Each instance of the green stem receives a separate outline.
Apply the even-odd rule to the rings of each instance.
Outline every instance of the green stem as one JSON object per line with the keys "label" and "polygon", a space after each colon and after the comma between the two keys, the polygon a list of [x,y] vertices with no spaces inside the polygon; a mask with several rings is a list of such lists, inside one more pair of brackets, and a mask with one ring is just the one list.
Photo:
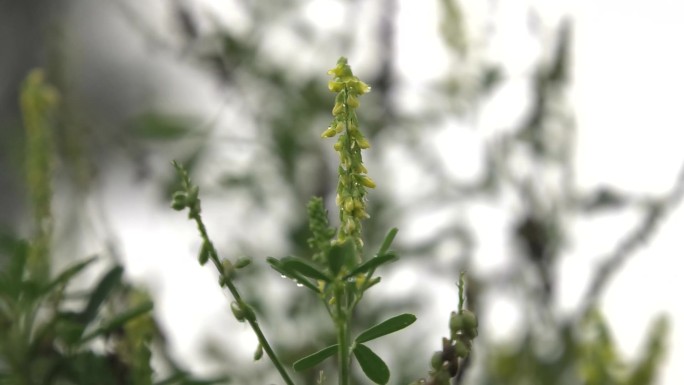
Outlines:
{"label": "green stem", "polygon": [[[192,217],[195,221],[202,238],[206,242],[209,247],[210,258],[214,264],[217,270],[222,277],[222,280],[235,299],[239,303],[243,303],[241,296],[230,278],[226,276],[216,250],[213,245],[208,236],[206,228],[199,214]],[[260,344],[273,364],[276,368],[287,385],[295,385],[287,372],[284,365],[281,362],[272,348],[256,320],[247,319],[248,323],[256,335]]]}
{"label": "green stem", "polygon": [[339,368],[339,385],[350,385],[350,356],[348,326],[350,317],[347,313],[349,309],[345,309],[346,299],[346,295],[344,287],[344,283],[341,283],[342,287],[341,289],[335,291],[335,299],[337,307],[337,317],[336,321],[338,346]]}

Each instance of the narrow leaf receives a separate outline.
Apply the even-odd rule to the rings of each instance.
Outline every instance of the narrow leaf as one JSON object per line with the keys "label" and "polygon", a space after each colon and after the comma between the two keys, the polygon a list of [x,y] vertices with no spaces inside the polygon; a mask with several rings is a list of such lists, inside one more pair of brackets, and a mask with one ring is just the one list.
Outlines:
{"label": "narrow leaf", "polygon": [[383,255],[387,253],[399,229],[395,228],[391,228],[393,229],[390,229],[383,242],[378,253],[378,255]]}
{"label": "narrow leaf", "polygon": [[292,257],[286,257],[281,260],[282,265],[287,269],[293,270],[303,275],[314,279],[321,280],[328,282],[332,280],[329,276],[322,272],[316,267],[312,264],[307,261],[300,258]]}
{"label": "narrow leaf", "polygon": [[405,328],[416,321],[416,316],[412,314],[406,313],[391,318],[362,332],[355,340],[358,343],[366,342],[380,337],[385,335],[390,334]]}
{"label": "narrow leaf", "polygon": [[95,330],[83,338],[81,342],[83,343],[93,338],[110,332],[117,329],[127,323],[134,319],[147,313],[153,309],[153,303],[150,301],[146,301],[124,312],[113,318],[103,326]]}
{"label": "narrow leaf", "polygon": [[123,273],[123,268],[120,266],[114,266],[100,281],[94,289],[86,306],[81,315],[84,323],[88,323],[95,318],[101,304],[107,299],[114,288],[120,284]]}
{"label": "narrow leaf", "polygon": [[271,266],[271,267],[282,275],[289,278],[297,283],[302,285],[316,292],[317,293],[321,293],[317,286],[312,283],[307,278],[291,268],[285,266],[281,261],[277,259],[272,257],[268,257],[267,261]]}
{"label": "narrow leaf", "polygon": [[354,349],[354,355],[359,363],[363,371],[369,379],[378,384],[384,385],[388,383],[390,375],[389,369],[384,361],[369,348],[362,344],[357,344]]}
{"label": "narrow leaf", "polygon": [[98,258],[94,256],[76,264],[72,266],[65,270],[61,273],[42,290],[46,293],[51,292],[56,287],[67,283],[75,276],[79,273]]}
{"label": "narrow leaf", "polygon": [[385,254],[376,256],[376,257],[370,259],[358,266],[345,276],[344,279],[345,279],[367,272],[376,268],[381,265],[398,260],[398,257],[392,252],[390,252]]}
{"label": "narrow leaf", "polygon": [[330,357],[336,353],[338,349],[338,345],[334,344],[316,352],[297,361],[293,365],[294,371],[300,371],[308,369],[320,363],[329,357]]}

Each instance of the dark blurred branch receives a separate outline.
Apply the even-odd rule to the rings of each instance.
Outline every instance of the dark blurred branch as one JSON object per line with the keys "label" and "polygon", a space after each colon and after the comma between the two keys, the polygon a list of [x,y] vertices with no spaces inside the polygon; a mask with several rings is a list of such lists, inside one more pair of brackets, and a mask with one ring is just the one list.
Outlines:
{"label": "dark blurred branch", "polygon": [[594,305],[605,289],[607,284],[614,275],[627,260],[641,246],[648,243],[656,233],[663,220],[674,211],[681,201],[684,194],[684,164],[671,191],[660,199],[656,199],[644,204],[644,218],[615,248],[611,253],[602,259],[603,261],[595,272],[593,277],[584,296],[584,302],[578,314],[579,318],[584,316]]}

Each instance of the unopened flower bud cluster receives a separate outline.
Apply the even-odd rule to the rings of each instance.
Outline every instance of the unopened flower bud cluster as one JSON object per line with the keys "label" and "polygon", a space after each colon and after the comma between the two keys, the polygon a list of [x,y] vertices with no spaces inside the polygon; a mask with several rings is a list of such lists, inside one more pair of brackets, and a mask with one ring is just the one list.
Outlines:
{"label": "unopened flower bud cluster", "polygon": [[336,203],[340,210],[341,225],[338,234],[338,242],[344,242],[348,239],[352,239],[358,247],[362,246],[361,235],[361,220],[369,217],[366,211],[366,188],[375,188],[375,183],[367,174],[367,170],[363,164],[361,150],[370,148],[370,144],[360,131],[356,110],[359,105],[358,97],[370,91],[370,87],[353,75],[346,58],[340,58],[336,67],[327,72],[334,77],[328,84],[329,89],[337,94],[332,112],[334,117],[332,123],[321,135],[324,138],[339,137],[334,146],[340,157],[339,178],[337,189]]}

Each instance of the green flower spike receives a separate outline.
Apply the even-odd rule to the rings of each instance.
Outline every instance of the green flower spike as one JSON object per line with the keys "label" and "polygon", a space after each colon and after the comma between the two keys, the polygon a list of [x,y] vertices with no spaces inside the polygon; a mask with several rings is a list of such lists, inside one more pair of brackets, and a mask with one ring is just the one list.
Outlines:
{"label": "green flower spike", "polygon": [[368,175],[362,160],[361,150],[370,148],[370,144],[360,131],[356,110],[359,106],[358,97],[370,91],[370,87],[353,75],[346,58],[342,57],[337,61],[337,66],[327,72],[334,77],[328,84],[328,88],[337,94],[332,112],[334,117],[329,127],[322,133],[321,137],[326,138],[339,137],[333,148],[339,153],[340,161],[336,202],[339,208],[341,225],[338,234],[337,242],[342,243],[351,239],[359,250],[363,244],[361,237],[361,220],[369,218],[366,209],[366,188],[375,188],[375,183]]}

